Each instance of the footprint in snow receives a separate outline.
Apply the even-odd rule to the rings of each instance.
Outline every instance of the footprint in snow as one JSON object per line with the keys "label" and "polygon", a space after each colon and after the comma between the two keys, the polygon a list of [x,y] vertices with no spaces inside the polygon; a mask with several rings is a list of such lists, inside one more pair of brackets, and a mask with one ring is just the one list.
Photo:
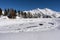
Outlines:
{"label": "footprint in snow", "polygon": [[48,24],[54,25],[54,23],[48,22]]}
{"label": "footprint in snow", "polygon": [[40,23],[39,25],[42,26],[44,25]]}

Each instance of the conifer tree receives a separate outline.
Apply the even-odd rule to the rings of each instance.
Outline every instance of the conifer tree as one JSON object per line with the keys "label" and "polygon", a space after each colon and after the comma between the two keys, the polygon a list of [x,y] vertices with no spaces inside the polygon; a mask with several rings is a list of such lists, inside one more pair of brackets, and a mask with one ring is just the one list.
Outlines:
{"label": "conifer tree", "polygon": [[2,14],[2,9],[0,7],[0,17]]}

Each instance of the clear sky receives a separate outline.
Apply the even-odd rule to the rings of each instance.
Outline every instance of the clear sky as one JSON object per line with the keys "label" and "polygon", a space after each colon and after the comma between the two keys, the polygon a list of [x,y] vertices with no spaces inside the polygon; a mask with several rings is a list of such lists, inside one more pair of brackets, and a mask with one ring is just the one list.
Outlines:
{"label": "clear sky", "polygon": [[17,10],[28,10],[38,8],[49,8],[56,11],[60,11],[60,1],[58,0],[0,0],[0,8],[4,9],[7,8],[13,8]]}

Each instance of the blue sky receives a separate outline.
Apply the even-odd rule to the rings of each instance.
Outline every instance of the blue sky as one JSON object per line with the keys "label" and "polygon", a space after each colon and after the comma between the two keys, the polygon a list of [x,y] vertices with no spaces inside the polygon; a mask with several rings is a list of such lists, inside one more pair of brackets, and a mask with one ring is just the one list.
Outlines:
{"label": "blue sky", "polygon": [[28,10],[38,8],[49,8],[56,11],[60,11],[60,1],[58,0],[0,0],[0,8],[4,9],[8,8],[12,8],[18,10]]}

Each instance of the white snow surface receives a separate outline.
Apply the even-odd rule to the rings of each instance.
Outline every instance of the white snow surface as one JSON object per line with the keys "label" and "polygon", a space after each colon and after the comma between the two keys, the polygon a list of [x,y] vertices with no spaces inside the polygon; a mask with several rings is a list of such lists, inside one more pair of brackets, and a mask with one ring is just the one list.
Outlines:
{"label": "white snow surface", "polygon": [[47,32],[26,32],[14,33],[0,33],[0,40],[60,40],[60,34],[59,36],[60,32],[60,31],[51,31]]}
{"label": "white snow surface", "polygon": [[18,18],[18,17],[15,19],[9,19],[5,16],[4,18],[3,15],[0,19],[0,33],[4,33],[13,32],[33,32],[37,31],[35,32],[41,31],[39,32],[44,31],[49,31],[53,30],[58,29],[60,28],[59,25],[60,19],[58,18],[25,18],[27,19],[23,18]]}

